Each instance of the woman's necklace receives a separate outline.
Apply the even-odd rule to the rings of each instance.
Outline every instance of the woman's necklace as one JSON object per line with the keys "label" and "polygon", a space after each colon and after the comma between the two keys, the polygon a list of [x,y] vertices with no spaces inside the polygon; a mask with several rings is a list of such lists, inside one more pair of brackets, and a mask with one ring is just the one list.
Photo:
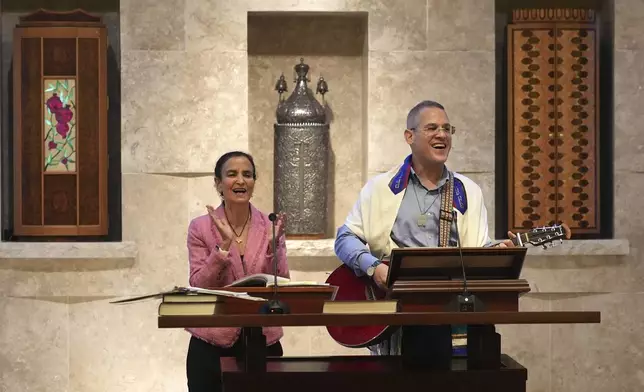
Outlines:
{"label": "woman's necklace", "polygon": [[237,234],[234,227],[228,218],[227,213],[225,213],[225,214],[227,221],[236,237],[238,237],[234,240],[239,244],[241,244],[243,240],[242,240],[241,236],[243,235],[245,228],[250,218],[251,212],[249,207],[249,212],[247,216],[247,218],[244,224],[240,233],[241,234]]}

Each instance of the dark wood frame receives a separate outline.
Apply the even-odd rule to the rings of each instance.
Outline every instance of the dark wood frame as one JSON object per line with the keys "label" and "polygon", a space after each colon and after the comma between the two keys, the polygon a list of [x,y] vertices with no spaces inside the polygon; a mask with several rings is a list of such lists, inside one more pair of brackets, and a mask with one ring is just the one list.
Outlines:
{"label": "dark wood frame", "polygon": [[[50,27],[38,26],[39,22],[34,22],[19,25],[15,30],[14,37],[14,42],[21,42],[21,38],[41,38],[41,43],[43,38],[74,38],[79,39],[86,38],[97,39],[98,51],[98,74],[99,78],[98,85],[99,108],[98,131],[99,138],[98,153],[99,225],[51,226],[44,226],[44,206],[41,218],[43,223],[39,226],[23,225],[22,220],[22,213],[23,209],[21,176],[22,172],[22,150],[21,91],[19,87],[21,83],[21,45],[14,43],[13,52],[14,57],[13,90],[13,135],[14,195],[13,234],[17,236],[96,236],[107,235],[109,226],[108,221],[107,175],[108,163],[107,112],[108,108],[107,95],[107,43],[106,28],[100,23],[88,21],[83,21],[76,27],[70,27],[70,22],[54,22],[59,25],[55,28]],[[45,173],[41,173],[41,203],[44,204],[43,185]],[[79,176],[77,170],[76,175],[77,203],[80,203],[79,197],[80,187],[78,186]],[[80,212],[77,208],[77,223]],[[83,146],[77,145],[77,155],[78,148]],[[76,46],[78,53],[78,40]],[[62,15],[67,13],[57,13]]]}
{"label": "dark wood frame", "polygon": [[[602,103],[598,110],[600,118],[599,151],[597,159],[601,159],[602,164],[596,167],[602,182],[597,196],[603,200],[597,221],[601,221],[600,231],[596,233],[585,233],[573,230],[572,239],[600,239],[614,238],[614,193],[613,152],[614,70],[613,58],[614,42],[614,0],[495,0],[495,62],[496,66],[495,101],[495,199],[497,205],[507,206],[509,202],[508,190],[511,185],[508,175],[508,136],[508,90],[507,27],[512,18],[512,10],[524,8],[579,8],[592,9],[595,13],[600,34],[598,39],[599,49],[597,55],[600,59],[598,71],[600,79],[597,89],[602,91]],[[509,227],[508,208],[497,208],[495,212],[495,238],[506,238]]]}
{"label": "dark wood frame", "polygon": [[374,325],[390,325],[394,326],[413,325],[442,325],[465,324],[469,325],[504,324],[560,324],[597,323],[601,321],[600,312],[594,311],[502,311],[498,312],[404,312],[389,314],[367,314],[363,313],[347,314],[302,313],[290,314],[273,314],[269,315],[246,313],[227,314],[207,316],[158,316],[158,328],[241,327],[296,326],[316,326],[339,325],[345,326]]}

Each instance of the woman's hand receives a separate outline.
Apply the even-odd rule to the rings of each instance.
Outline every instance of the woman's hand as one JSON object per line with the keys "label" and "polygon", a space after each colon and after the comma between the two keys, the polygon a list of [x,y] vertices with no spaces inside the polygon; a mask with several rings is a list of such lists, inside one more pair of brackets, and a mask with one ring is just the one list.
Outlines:
{"label": "woman's hand", "polygon": [[212,206],[208,205],[206,207],[214,225],[215,225],[219,233],[222,238],[222,244],[219,246],[221,250],[228,251],[230,248],[230,246],[234,237],[234,234],[232,229],[228,223],[227,220],[218,218],[215,213],[215,210]]}

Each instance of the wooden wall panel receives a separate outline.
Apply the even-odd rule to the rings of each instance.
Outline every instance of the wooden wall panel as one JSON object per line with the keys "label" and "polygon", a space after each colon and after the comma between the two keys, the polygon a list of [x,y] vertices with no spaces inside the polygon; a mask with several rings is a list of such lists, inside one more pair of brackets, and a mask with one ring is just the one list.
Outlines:
{"label": "wooden wall panel", "polygon": [[14,211],[14,236],[27,236],[66,237],[71,236],[105,236],[108,232],[107,193],[107,136],[106,57],[107,43],[106,28],[98,18],[77,10],[65,13],[55,13],[41,10],[22,18],[14,33],[14,99],[21,104],[14,107],[14,140],[14,184],[15,190]]}
{"label": "wooden wall panel", "polygon": [[559,192],[563,197],[558,202],[558,219],[568,222],[578,230],[590,231],[599,229],[599,184],[598,171],[599,167],[598,150],[598,97],[596,93],[598,89],[596,46],[597,48],[596,32],[591,29],[585,29],[581,26],[560,24],[557,28],[558,41],[561,46],[558,57],[562,60],[558,68],[561,75],[558,81],[562,88],[560,95],[562,102],[559,108],[561,115],[559,121],[562,125],[562,130],[558,137],[562,140],[558,149],[559,155],[558,163],[562,170],[559,176],[562,180]]}
{"label": "wooden wall panel", "polygon": [[76,38],[43,38],[43,74],[49,76],[76,76]]}
{"label": "wooden wall panel", "polygon": [[551,141],[550,130],[554,125],[554,121],[549,115],[554,97],[550,81],[554,66],[550,60],[554,57],[554,53],[550,48],[554,41],[550,29],[525,27],[512,30],[513,56],[511,62],[512,92],[511,99],[513,109],[509,117],[515,131],[511,133],[510,152],[509,160],[516,163],[511,165],[512,193],[515,197],[511,199],[514,204],[513,213],[511,217],[512,227],[522,227],[529,229],[548,216],[548,210],[554,204],[547,196],[552,193],[553,188],[551,184],[555,176],[544,169],[554,151]]}
{"label": "wooden wall panel", "polygon": [[509,230],[520,231],[540,226],[567,223],[575,233],[599,233],[600,227],[598,140],[599,136],[598,94],[599,84],[597,47],[598,40],[593,11],[587,10],[520,10],[515,12],[513,23],[508,26],[508,138],[509,142],[508,161],[509,190],[508,217]]}
{"label": "wooden wall panel", "polygon": [[100,222],[99,209],[100,204],[99,171],[100,161],[97,159],[101,145],[99,130],[100,107],[99,78],[99,41],[95,39],[79,39],[79,51],[80,55],[79,62],[79,95],[83,97],[79,105],[79,143],[81,147],[78,152],[79,165],[79,197],[82,201],[79,212],[79,221],[81,225],[96,225]]}
{"label": "wooden wall panel", "polygon": [[22,206],[19,217],[25,225],[42,225],[42,201],[41,197],[42,189],[42,163],[41,154],[42,136],[40,119],[41,115],[41,89],[40,85],[41,65],[41,38],[26,38],[19,42],[25,61],[20,62],[21,76],[17,81],[23,86],[19,101],[20,115],[16,117],[21,125],[22,131],[19,136],[19,152],[16,156],[21,166],[17,168],[20,174],[19,179],[22,191],[16,194],[16,199],[20,201]]}
{"label": "wooden wall panel", "polygon": [[77,226],[77,182],[75,174],[51,174],[44,176],[44,225],[49,226]]}

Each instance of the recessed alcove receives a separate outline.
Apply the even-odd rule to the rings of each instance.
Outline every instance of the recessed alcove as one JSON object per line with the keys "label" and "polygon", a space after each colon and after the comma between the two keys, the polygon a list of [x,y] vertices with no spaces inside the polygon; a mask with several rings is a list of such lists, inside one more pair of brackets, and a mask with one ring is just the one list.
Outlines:
{"label": "recessed alcove", "polygon": [[273,198],[274,126],[279,95],[274,86],[283,72],[289,89],[284,93],[287,98],[293,90],[295,77],[294,66],[300,62],[300,57],[310,66],[308,87],[315,93],[317,81],[321,75],[328,82],[329,90],[323,101],[320,94],[315,95],[319,102],[327,108],[327,118],[330,124],[330,139],[326,238],[334,237],[337,226],[341,225],[353,204],[364,181],[366,173],[367,103],[367,12],[335,13],[307,12],[248,12],[248,114],[249,148],[256,161],[258,176],[254,197],[254,204],[264,211],[273,211]]}

